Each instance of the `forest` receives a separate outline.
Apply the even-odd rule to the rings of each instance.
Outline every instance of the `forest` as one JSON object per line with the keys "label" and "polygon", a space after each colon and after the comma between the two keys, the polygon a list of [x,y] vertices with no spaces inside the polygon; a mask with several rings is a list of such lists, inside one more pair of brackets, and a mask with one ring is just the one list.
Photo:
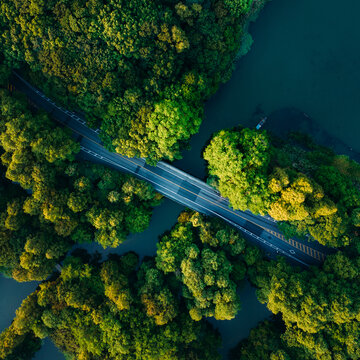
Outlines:
{"label": "forest", "polygon": [[330,149],[318,145],[310,138],[304,134],[294,133],[285,141],[265,131],[259,131],[246,128],[223,130],[214,135],[203,154],[208,166],[208,183],[217,188],[224,197],[228,197],[232,208],[244,210],[249,209],[254,213],[267,214],[281,223],[281,229],[289,236],[295,235],[317,240],[321,244],[332,247],[341,247],[358,242],[358,234],[360,223],[360,165],[346,156],[336,154]]}
{"label": "forest", "polygon": [[240,48],[246,22],[264,4],[266,0],[216,0],[189,2],[166,0],[149,1],[145,0],[106,0],[50,0],[46,1],[36,0],[2,0],[0,7],[0,50],[9,66],[23,69],[23,73],[50,96],[66,106],[83,112],[89,125],[101,128],[102,139],[108,148],[130,157],[146,157],[150,163],[164,158],[171,160],[181,157],[180,151],[186,146],[190,136],[198,131],[203,115],[203,102],[224,82],[230,78],[234,59]]}
{"label": "forest", "polygon": [[[4,176],[1,181],[1,272],[20,281],[45,280],[23,303],[11,325],[0,336],[0,359],[30,359],[41,346],[41,340],[48,336],[70,359],[96,359],[101,357],[111,359],[217,359],[221,339],[205,319],[229,320],[234,318],[241,307],[238,289],[246,278],[257,290],[257,296],[275,316],[252,330],[250,336],[231,351],[230,359],[287,359],[346,360],[359,358],[360,318],[359,246],[357,229],[359,164],[316,144],[306,136],[293,133],[286,143],[270,134],[247,129],[239,129],[217,133],[203,154],[209,163],[209,182],[223,191],[222,176],[229,176],[236,183],[228,194],[230,201],[258,212],[273,211],[281,205],[288,211],[307,211],[309,218],[296,220],[282,219],[284,232],[300,234],[323,222],[321,218],[337,214],[348,221],[341,238],[329,237],[334,242],[348,237],[337,253],[328,256],[323,266],[305,270],[290,266],[282,259],[268,261],[258,249],[248,245],[238,232],[221,222],[192,211],[183,211],[174,227],[160,237],[155,257],[139,260],[136,254],[130,253],[121,257],[113,255],[103,262],[100,255],[76,251],[69,257],[65,256],[75,243],[97,241],[104,246],[117,246],[129,231],[142,231],[148,223],[152,207],[159,203],[161,197],[144,183],[100,166],[81,161],[77,154],[79,147],[66,130],[58,127],[48,116],[34,108],[20,94],[1,88],[1,126],[0,139]],[[258,199],[245,197],[255,186]],[[334,214],[327,214],[325,205],[336,207]],[[54,271],[54,265],[62,261],[61,273]]]}
{"label": "forest", "polygon": [[146,229],[150,221],[153,207],[160,204],[161,196],[148,184],[132,177],[82,160],[76,156],[79,151],[79,144],[74,141],[69,131],[60,127],[46,114],[31,107],[19,93],[10,93],[6,88],[0,88],[0,152],[1,156],[0,207],[0,272],[19,281],[44,280],[52,273],[54,267],[66,254],[73,245],[96,241],[104,247],[117,247],[129,233],[140,232]]}
{"label": "forest", "polygon": [[238,289],[245,277],[249,268],[262,258],[262,254],[258,248],[249,245],[238,232],[222,222],[218,220],[207,218],[196,212],[183,212],[179,217],[178,222],[172,230],[161,237],[157,246],[157,254],[155,258],[157,268],[166,274],[173,274],[182,283],[182,294],[192,319],[198,321],[205,317],[213,317],[218,320],[232,320],[240,309],[240,300],[237,294]]}
{"label": "forest", "polygon": [[292,266],[283,259],[268,259],[259,249],[248,244],[238,231],[221,221],[187,209],[181,213],[173,227],[159,237],[156,254],[142,259],[133,252],[103,257],[98,253],[90,254],[73,246],[96,241],[104,248],[116,248],[132,233],[144,231],[149,225],[153,209],[161,203],[161,197],[149,184],[99,165],[85,161],[71,132],[60,126],[9,85],[9,77],[14,69],[58,103],[84,115],[89,126],[101,129],[101,139],[108,149],[132,157],[144,157],[150,165],[158,161],[179,159],[202,122],[204,102],[231,76],[234,60],[248,49],[247,23],[264,4],[264,0],[200,0],[194,1],[148,0],[2,0],[0,6],[0,205],[0,274],[20,282],[38,280],[38,287],[23,302],[10,326],[0,334],[0,360],[29,360],[41,348],[44,338],[50,338],[68,360],[128,359],[141,360],[220,360],[221,336],[207,321],[211,318],[223,321],[234,319],[243,306],[239,291],[246,280],[255,287],[258,300],[267,306],[274,316],[256,326],[229,354],[231,360],[355,360],[360,358],[360,164],[319,144],[304,134],[293,133],[285,140],[267,132],[238,127],[217,132],[207,144],[202,156],[207,161],[208,183],[229,199],[232,208],[272,215],[285,235],[308,239],[336,249],[321,266],[305,269]]}
{"label": "forest", "polygon": [[12,324],[0,336],[0,359],[18,359],[17,354],[22,353],[27,360],[39,349],[42,339],[49,336],[57,347],[71,359],[213,359],[220,358],[217,350],[221,343],[220,336],[205,319],[211,317],[220,320],[231,320],[242,306],[237,291],[246,278],[255,287],[259,301],[265,303],[274,316],[252,330],[249,337],[238,344],[228,356],[233,360],[287,360],[294,359],[339,360],[358,359],[360,355],[360,325],[360,262],[359,249],[353,244],[327,257],[323,265],[306,270],[291,266],[283,259],[267,260],[257,248],[248,245],[238,232],[218,220],[206,217],[194,211],[181,212],[176,225],[160,237],[155,257],[145,257],[140,263],[136,253],[128,253],[122,256],[111,255],[103,262],[99,253],[91,255],[79,248],[63,261],[61,273],[56,272],[23,301]]}
{"label": "forest", "polygon": [[230,358],[234,360],[253,360],[268,359],[275,360],[306,359],[327,360],[337,359],[341,360],[356,359],[360,358],[360,270],[359,248],[353,247],[329,256],[321,268],[314,267],[307,271],[294,268],[282,261],[270,261],[258,262],[251,272],[251,281],[257,288],[257,294],[259,301],[266,303],[268,308],[277,317],[259,325],[251,331],[249,338],[242,341],[232,350]]}
{"label": "forest", "polygon": [[[0,335],[0,358],[9,359],[18,352],[19,347],[28,349],[28,357],[37,349],[38,340],[49,336],[58,347],[66,354],[68,359],[185,359],[217,359],[218,336],[207,322],[194,322],[186,312],[181,311],[183,305],[173,293],[170,285],[164,285],[164,280],[152,272],[147,262],[143,262],[137,272],[138,258],[136,254],[129,253],[119,257],[112,256],[103,263],[83,252],[79,256],[67,257],[60,275],[41,284],[35,292],[26,298],[18,310],[13,324]],[[159,324],[154,320],[162,311],[172,315]]]}
{"label": "forest", "polygon": [[339,248],[337,252],[327,256],[323,266],[304,269],[291,266],[283,259],[271,260],[259,258],[247,273],[250,281],[256,288],[258,300],[266,305],[275,317],[260,324],[232,350],[229,356],[233,360],[288,360],[292,359],[343,360],[360,358],[360,253],[359,231],[360,197],[360,165],[346,156],[338,155],[328,148],[318,145],[307,135],[300,133],[290,133],[286,140],[267,132],[238,127],[230,130],[221,130],[213,136],[202,154],[208,165],[208,183],[217,188],[224,197],[228,197],[233,208],[244,210],[249,209],[255,213],[268,214],[280,222],[279,228],[288,236],[296,236],[319,242],[326,246]]}
{"label": "forest", "polygon": [[[29,359],[41,346],[41,340],[48,336],[71,359],[121,358],[128,359],[216,359],[220,338],[204,318],[232,319],[241,307],[236,291],[248,269],[261,255],[257,249],[249,247],[236,231],[191,212],[182,213],[178,224],[161,239],[157,256],[139,262],[137,255],[111,256],[106,260],[80,252],[67,256],[73,245],[96,241],[104,247],[116,247],[132,232],[141,232],[148,226],[153,207],[159,205],[161,198],[150,185],[82,159],[79,146],[69,131],[55,124],[50,116],[39,110],[17,91],[10,91],[8,77],[15,68],[32,83],[57,102],[84,115],[89,126],[100,128],[103,143],[111,150],[130,156],[146,157],[150,164],[164,158],[171,160],[179,158],[190,137],[198,131],[203,115],[203,103],[231,75],[234,59],[242,45],[244,52],[249,45],[241,42],[249,19],[265,2],[248,0],[185,3],[172,1],[73,1],[53,0],[45,2],[37,0],[21,1],[3,0],[0,5],[0,145],[1,164],[0,239],[0,273],[19,281],[43,281],[35,292],[25,299],[12,324],[0,336],[0,359]],[[176,256],[173,260],[165,247],[171,245]],[[200,275],[197,282],[192,281],[195,274]]]}
{"label": "forest", "polygon": [[262,254],[257,248],[249,246],[235,230],[217,220],[211,219],[192,211],[186,211],[180,214],[177,224],[160,238],[156,256],[144,258],[140,264],[136,253],[128,253],[122,256],[109,255],[107,260],[101,262],[101,254],[89,255],[85,250],[77,249],[63,261],[61,273],[55,272],[50,278],[39,285],[36,291],[27,297],[17,311],[13,323],[0,336],[0,359],[14,359],[22,350],[28,360],[38,349],[43,338],[50,337],[55,344],[70,359],[216,359],[220,358],[217,350],[221,342],[220,336],[210,325],[205,318],[214,317],[220,320],[233,319],[240,307],[237,290],[253,266],[262,259]]}

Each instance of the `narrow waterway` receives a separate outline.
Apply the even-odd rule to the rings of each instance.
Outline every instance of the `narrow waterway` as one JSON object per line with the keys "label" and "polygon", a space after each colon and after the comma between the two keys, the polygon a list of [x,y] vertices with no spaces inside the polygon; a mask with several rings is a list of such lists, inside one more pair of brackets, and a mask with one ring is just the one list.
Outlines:
{"label": "narrow waterway", "polygon": [[[261,116],[266,115],[270,118],[264,127],[282,134],[289,129],[302,129],[310,132],[323,142],[356,156],[355,152],[360,150],[360,146],[357,140],[360,132],[360,111],[359,107],[360,83],[360,60],[359,33],[357,19],[360,9],[360,2],[356,0],[345,0],[341,2],[333,0],[272,0],[264,9],[255,23],[250,26],[250,31],[254,39],[254,43],[250,53],[239,61],[231,80],[220,88],[216,95],[210,99],[205,108],[205,119],[198,134],[191,141],[192,149],[184,154],[184,158],[175,165],[199,177],[204,177],[205,169],[201,156],[201,149],[214,131],[240,124],[253,127]],[[247,284],[239,291],[242,302],[242,309],[234,320],[221,322],[212,320],[212,324],[218,327],[223,337],[223,357],[241,339],[247,337],[250,329],[269,314],[266,308],[257,302],[254,289]],[[158,236],[172,227],[183,207],[166,199],[163,204],[155,210],[150,228],[143,233],[130,236],[128,240],[114,251],[120,254],[132,250],[143,256],[155,254]],[[0,301],[0,331],[10,325],[16,309],[24,298],[36,288],[36,283],[19,284],[14,281],[0,277],[0,290],[3,295]],[[63,360],[64,358],[50,341],[46,341],[41,351],[37,353],[35,360]],[[105,255],[115,250],[109,249],[104,252],[100,246],[90,245],[86,248],[92,251],[97,250]]]}

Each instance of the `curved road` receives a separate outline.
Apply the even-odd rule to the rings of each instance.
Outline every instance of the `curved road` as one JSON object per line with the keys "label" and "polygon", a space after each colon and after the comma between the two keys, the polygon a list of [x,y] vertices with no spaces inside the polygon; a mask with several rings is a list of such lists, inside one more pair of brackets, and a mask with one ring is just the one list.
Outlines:
{"label": "curved road", "polygon": [[129,173],[152,184],[155,190],[172,200],[204,214],[218,217],[232,225],[243,233],[245,238],[263,249],[268,256],[273,258],[279,255],[286,256],[290,262],[304,267],[321,264],[325,258],[332,250],[321,245],[316,241],[308,242],[297,239],[286,239],[279,231],[275,220],[267,216],[255,215],[248,211],[242,211],[234,210],[229,207],[228,200],[220,196],[219,192],[209,186],[204,182],[164,162],[160,162],[155,166],[147,165],[144,159],[127,157],[119,154],[110,152],[103,147],[98,135],[99,130],[95,130],[88,128],[83,118],[57,105],[15,72],[11,82],[17,90],[26,94],[30,101],[36,106],[50,113],[52,118],[73,131],[76,140],[80,142],[82,155],[91,161],[106,165],[114,169]]}

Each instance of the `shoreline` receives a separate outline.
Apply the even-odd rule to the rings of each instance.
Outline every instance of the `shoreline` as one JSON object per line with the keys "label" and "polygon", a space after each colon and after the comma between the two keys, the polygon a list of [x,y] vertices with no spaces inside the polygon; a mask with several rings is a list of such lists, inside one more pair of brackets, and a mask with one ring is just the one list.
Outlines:
{"label": "shoreline", "polygon": [[[360,163],[360,152],[354,149],[339,138],[331,134],[318,124],[316,120],[306,113],[295,107],[287,107],[278,109],[269,114],[267,121],[263,129],[272,132],[277,135],[286,140],[288,132],[298,131],[306,134],[312,137],[317,144],[330,148],[338,155],[347,155],[351,159]],[[252,122],[255,122],[258,115],[258,113],[254,113]]]}
{"label": "shoreline", "polygon": [[235,64],[250,51],[252,46],[254,42],[253,38],[249,31],[250,24],[256,21],[260,13],[268,2],[271,0],[255,0],[253,3],[252,8],[246,17],[244,23],[242,27],[243,32],[241,36],[240,45],[234,59],[234,64]]}

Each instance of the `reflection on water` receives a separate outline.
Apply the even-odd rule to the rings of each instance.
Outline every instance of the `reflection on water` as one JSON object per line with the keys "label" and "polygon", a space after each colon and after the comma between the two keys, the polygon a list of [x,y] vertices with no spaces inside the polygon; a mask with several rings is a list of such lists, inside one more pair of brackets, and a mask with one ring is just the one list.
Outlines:
{"label": "reflection on water", "polygon": [[243,288],[238,292],[241,300],[241,309],[236,318],[230,321],[218,321],[213,319],[209,319],[210,323],[219,330],[222,336],[222,344],[223,346],[220,352],[224,359],[226,359],[228,350],[236,346],[240,339],[246,338],[249,334],[250,330],[254,327],[261,321],[270,316],[271,312],[263,305],[258,302],[255,292],[255,288],[251,286],[249,282],[245,282]]}
{"label": "reflection on water", "polygon": [[102,254],[104,259],[110,253],[115,253],[121,255],[130,251],[136,252],[141,258],[145,256],[153,256],[156,252],[156,244],[158,240],[158,237],[171,228],[176,223],[179,213],[185,209],[184,206],[178,204],[168,199],[164,199],[161,205],[154,210],[149,228],[145,232],[130,235],[127,240],[115,249],[111,248],[104,249],[98,244],[94,243],[78,246],[92,252],[98,251]]}
{"label": "reflection on water", "polygon": [[34,356],[34,360],[64,360],[65,358],[64,356],[57,348],[48,337],[43,342],[42,348],[37,352],[35,358]]}

